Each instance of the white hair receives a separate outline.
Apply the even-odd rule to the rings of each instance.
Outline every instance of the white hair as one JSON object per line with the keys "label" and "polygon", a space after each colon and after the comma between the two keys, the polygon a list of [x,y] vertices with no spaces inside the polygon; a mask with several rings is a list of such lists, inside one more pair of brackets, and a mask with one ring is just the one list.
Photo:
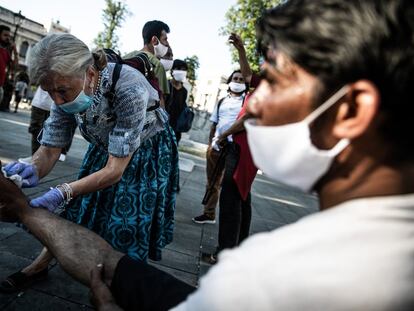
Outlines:
{"label": "white hair", "polygon": [[93,65],[94,61],[93,56],[86,44],[71,34],[52,34],[47,36],[35,45],[30,52],[28,63],[28,67],[30,79],[35,83],[40,83],[49,73],[56,73],[65,76],[79,76],[83,75],[89,65]]}

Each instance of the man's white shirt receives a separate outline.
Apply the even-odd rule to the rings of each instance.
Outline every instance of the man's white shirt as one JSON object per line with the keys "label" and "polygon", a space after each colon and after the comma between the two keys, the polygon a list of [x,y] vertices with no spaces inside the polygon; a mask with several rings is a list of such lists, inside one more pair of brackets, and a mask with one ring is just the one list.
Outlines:
{"label": "man's white shirt", "polygon": [[406,195],[359,199],[346,202],[319,213],[304,218],[295,223],[270,232],[257,234],[249,238],[239,247],[233,250],[223,251],[219,256],[219,261],[201,281],[200,288],[173,310],[301,310],[414,310],[414,194]]}

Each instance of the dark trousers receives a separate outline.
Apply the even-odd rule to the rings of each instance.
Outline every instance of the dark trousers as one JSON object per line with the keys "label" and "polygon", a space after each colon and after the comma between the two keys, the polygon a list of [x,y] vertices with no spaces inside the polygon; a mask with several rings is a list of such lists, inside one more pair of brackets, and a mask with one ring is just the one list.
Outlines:
{"label": "dark trousers", "polygon": [[[44,122],[46,121],[50,114],[50,112],[34,106],[32,106],[31,109],[31,116],[29,130],[28,128],[29,134],[30,132],[32,136],[31,145],[32,151],[32,155],[35,153],[40,146],[40,142],[39,144],[40,139],[39,135],[43,128]],[[71,141],[68,146],[64,148],[62,148],[62,154],[67,154],[70,148],[71,144]]]}
{"label": "dark trousers", "polygon": [[219,224],[218,251],[228,248],[234,247],[238,245],[249,236],[250,225],[251,221],[251,195],[249,194],[246,200],[243,200],[238,190],[238,188],[233,178],[233,175],[237,167],[240,155],[240,147],[235,143],[229,143],[227,146],[227,153],[225,161],[225,167],[220,194],[219,209]]}
{"label": "dark trousers", "polygon": [[31,112],[30,125],[28,130],[29,132],[32,136],[31,145],[32,151],[32,155],[35,153],[40,146],[40,144],[38,140],[38,137],[43,127],[43,125],[47,118],[49,117],[50,113],[49,111],[38,108],[39,107],[32,106],[31,108]]}
{"label": "dark trousers", "polygon": [[0,104],[0,110],[3,111],[9,111],[10,107],[10,102],[12,98],[13,92],[14,87],[12,82],[6,79],[6,80],[3,86],[3,98]]}
{"label": "dark trousers", "polygon": [[178,145],[180,140],[181,140],[181,132],[178,132],[174,131],[176,138],[177,145]]}
{"label": "dark trousers", "polygon": [[18,108],[18,106],[22,98],[20,95],[20,92],[16,91],[15,94],[15,107],[14,111],[17,112]]}

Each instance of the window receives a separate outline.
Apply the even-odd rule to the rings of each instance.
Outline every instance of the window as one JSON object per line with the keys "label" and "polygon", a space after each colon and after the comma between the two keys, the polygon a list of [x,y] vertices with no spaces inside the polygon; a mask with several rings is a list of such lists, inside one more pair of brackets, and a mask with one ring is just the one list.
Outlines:
{"label": "window", "polygon": [[21,45],[20,47],[19,56],[23,58],[25,58],[28,50],[29,45],[27,41],[24,41]]}

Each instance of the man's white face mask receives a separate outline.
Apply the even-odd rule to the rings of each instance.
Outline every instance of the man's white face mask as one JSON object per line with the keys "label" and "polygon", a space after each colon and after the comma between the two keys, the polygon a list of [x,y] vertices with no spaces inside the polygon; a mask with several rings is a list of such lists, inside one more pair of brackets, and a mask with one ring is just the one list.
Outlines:
{"label": "man's white face mask", "polygon": [[310,191],[315,184],[329,169],[335,157],[345,149],[349,144],[349,139],[341,139],[331,150],[320,150],[312,144],[309,125],[324,112],[340,100],[348,92],[348,86],[344,86],[302,121],[294,123],[278,126],[260,126],[256,125],[254,120],[247,120],[245,123],[249,145],[255,165],[264,173],[270,177],[281,182],[301,189],[304,191]]}
{"label": "man's white face mask", "polygon": [[167,54],[168,50],[168,46],[162,44],[161,42],[157,37],[158,41],[158,44],[154,46],[154,52],[155,56],[161,58],[165,56]]}

